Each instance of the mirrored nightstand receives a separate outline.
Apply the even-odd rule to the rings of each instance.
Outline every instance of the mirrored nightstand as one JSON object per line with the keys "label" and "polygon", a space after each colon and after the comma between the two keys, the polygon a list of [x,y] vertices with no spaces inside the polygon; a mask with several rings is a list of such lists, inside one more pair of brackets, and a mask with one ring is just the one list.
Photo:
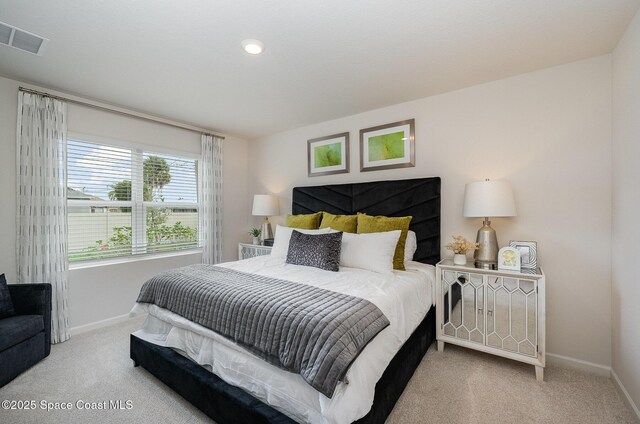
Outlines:
{"label": "mirrored nightstand", "polygon": [[537,379],[542,381],[545,364],[545,275],[541,269],[516,271],[490,270],[475,268],[472,262],[466,265],[454,265],[452,260],[446,259],[437,264],[436,301],[436,327],[438,351],[442,351],[446,342],[535,365]]}
{"label": "mirrored nightstand", "polygon": [[246,243],[239,243],[238,250],[238,254],[239,260],[246,259],[254,257],[266,255],[270,255],[272,247],[270,246],[257,245]]}

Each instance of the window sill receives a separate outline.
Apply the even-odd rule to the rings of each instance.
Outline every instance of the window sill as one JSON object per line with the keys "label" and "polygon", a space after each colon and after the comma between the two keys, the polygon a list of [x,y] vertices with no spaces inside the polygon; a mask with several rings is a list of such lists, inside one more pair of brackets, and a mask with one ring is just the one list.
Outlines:
{"label": "window sill", "polygon": [[155,253],[140,255],[123,257],[119,258],[87,261],[69,263],[69,269],[70,271],[74,270],[114,265],[126,263],[138,262],[158,259],[170,257],[174,257],[198,254],[202,253],[202,248],[198,248],[194,249],[188,249],[177,251],[162,253]]}

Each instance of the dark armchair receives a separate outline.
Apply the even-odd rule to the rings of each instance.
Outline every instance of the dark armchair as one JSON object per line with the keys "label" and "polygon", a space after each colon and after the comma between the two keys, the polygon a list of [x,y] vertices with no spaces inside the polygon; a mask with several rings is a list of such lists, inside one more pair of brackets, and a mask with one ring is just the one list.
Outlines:
{"label": "dark armchair", "polygon": [[50,354],[51,326],[51,284],[12,284],[8,286],[16,315],[0,319],[0,387],[1,387]]}

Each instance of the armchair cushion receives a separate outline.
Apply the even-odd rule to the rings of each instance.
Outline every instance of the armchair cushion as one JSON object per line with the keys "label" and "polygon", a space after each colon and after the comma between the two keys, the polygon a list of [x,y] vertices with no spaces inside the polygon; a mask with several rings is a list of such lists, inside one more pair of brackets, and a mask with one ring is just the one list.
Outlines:
{"label": "armchair cushion", "polygon": [[10,291],[16,314],[21,315],[40,315],[43,317],[45,334],[44,346],[45,350],[44,355],[48,356],[50,352],[51,334],[51,304],[52,288],[51,284],[45,283],[30,283],[28,284],[12,284],[8,285]]}
{"label": "armchair cushion", "polygon": [[0,352],[18,344],[26,340],[43,331],[44,327],[43,315],[18,315],[6,318],[0,320]]}
{"label": "armchair cushion", "polygon": [[7,284],[6,279],[4,274],[0,274],[0,319],[8,317],[15,315],[15,310]]}

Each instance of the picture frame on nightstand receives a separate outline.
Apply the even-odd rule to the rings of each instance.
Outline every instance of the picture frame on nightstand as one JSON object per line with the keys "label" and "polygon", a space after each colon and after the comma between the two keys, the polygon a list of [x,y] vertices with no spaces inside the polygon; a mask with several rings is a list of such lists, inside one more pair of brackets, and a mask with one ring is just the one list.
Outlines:
{"label": "picture frame on nightstand", "polygon": [[511,240],[508,245],[518,250],[520,254],[521,262],[521,269],[535,270],[537,267],[537,243],[534,241],[519,241]]}

